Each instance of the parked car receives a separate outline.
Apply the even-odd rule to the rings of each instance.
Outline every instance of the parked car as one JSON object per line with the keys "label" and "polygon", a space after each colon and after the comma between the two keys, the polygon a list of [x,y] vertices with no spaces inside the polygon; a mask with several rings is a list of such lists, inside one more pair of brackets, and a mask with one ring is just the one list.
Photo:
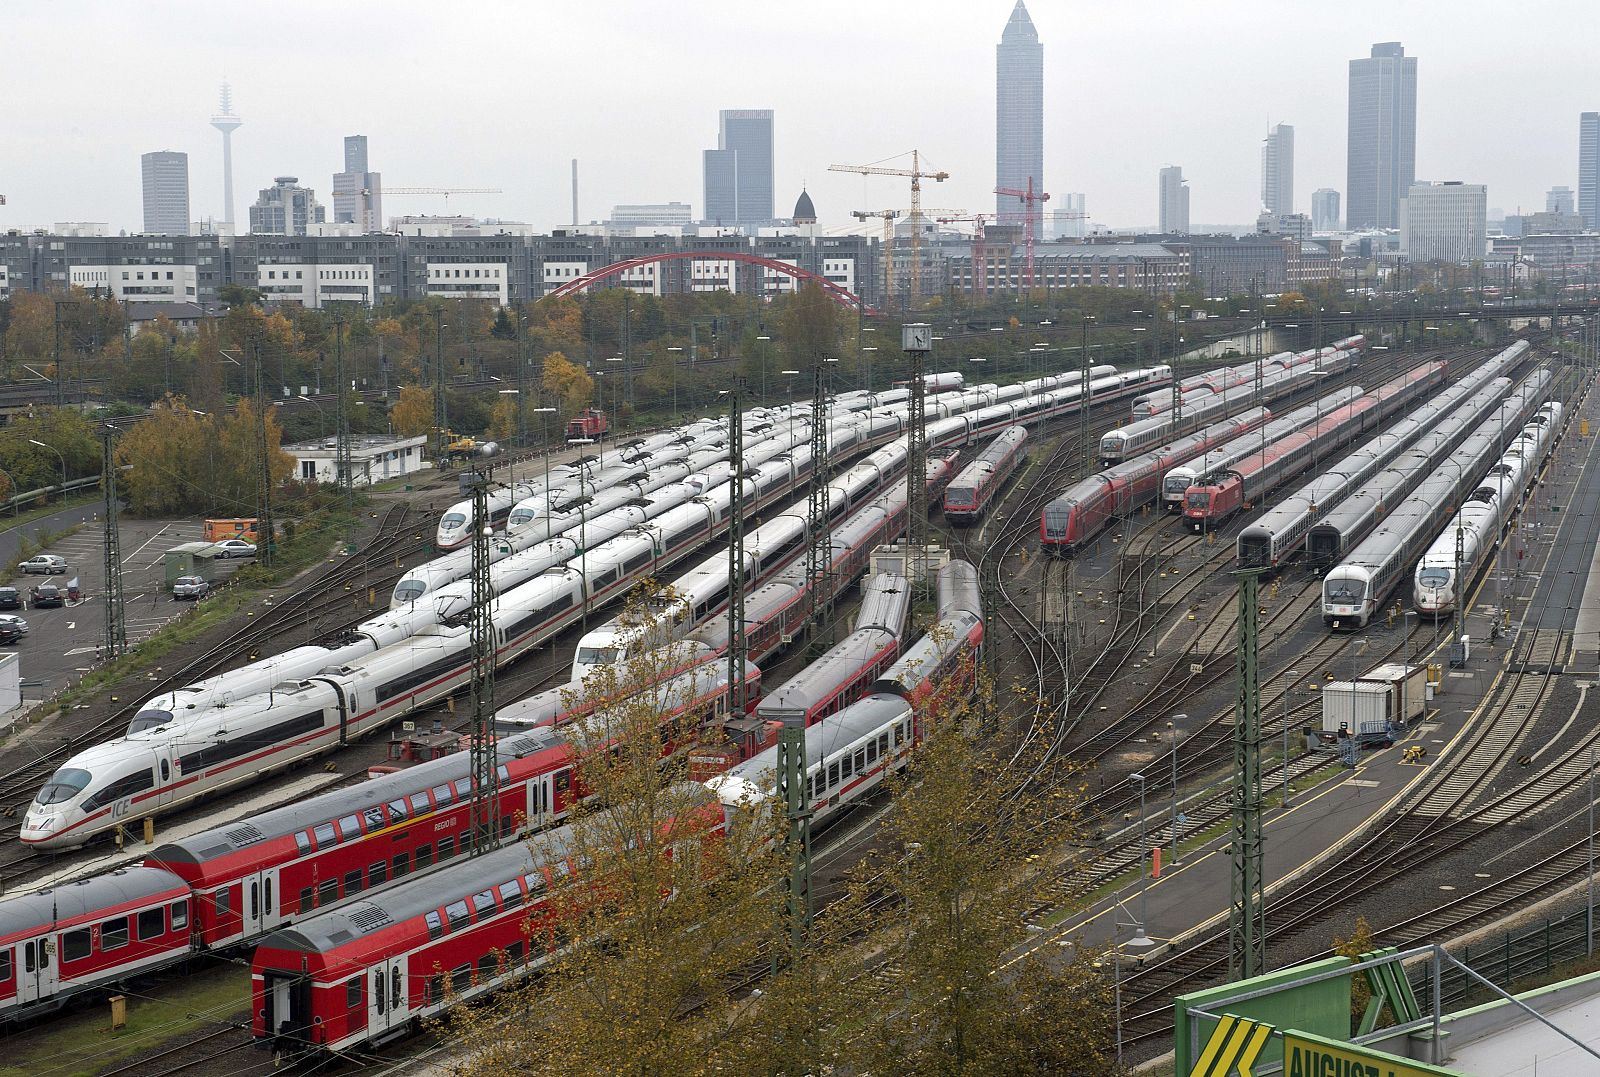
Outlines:
{"label": "parked car", "polygon": [[18,569],[25,574],[42,574],[47,575],[64,574],[68,571],[65,559],[58,555],[40,554],[21,562]]}
{"label": "parked car", "polygon": [[214,544],[215,555],[216,559],[224,559],[257,556],[257,546],[245,540],[235,538],[221,541]]}
{"label": "parked car", "polygon": [[48,582],[33,586],[30,590],[31,607],[36,608],[51,608],[64,607],[66,600],[66,592],[54,584]]}
{"label": "parked car", "polygon": [[20,609],[24,608],[23,596],[17,588],[8,586],[0,586],[0,610],[9,610]]}
{"label": "parked car", "polygon": [[200,576],[180,576],[173,583],[173,599],[178,600],[196,600],[206,597],[211,591],[211,585]]}
{"label": "parked car", "polygon": [[28,622],[21,616],[13,614],[0,614],[0,626],[9,626],[13,628],[21,635],[26,635],[29,630]]}
{"label": "parked car", "polygon": [[16,644],[20,641],[22,633],[14,626],[10,625],[0,624],[0,646],[8,646]]}

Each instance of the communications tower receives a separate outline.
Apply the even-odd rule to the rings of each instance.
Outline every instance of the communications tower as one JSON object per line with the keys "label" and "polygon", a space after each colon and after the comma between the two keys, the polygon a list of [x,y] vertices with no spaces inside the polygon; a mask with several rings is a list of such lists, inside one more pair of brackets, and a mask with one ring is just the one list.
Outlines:
{"label": "communications tower", "polygon": [[231,85],[224,80],[220,88],[221,111],[210,119],[210,124],[222,134],[223,158],[224,208],[223,218],[231,235],[235,222],[231,151],[231,133],[243,124],[243,120],[232,112]]}

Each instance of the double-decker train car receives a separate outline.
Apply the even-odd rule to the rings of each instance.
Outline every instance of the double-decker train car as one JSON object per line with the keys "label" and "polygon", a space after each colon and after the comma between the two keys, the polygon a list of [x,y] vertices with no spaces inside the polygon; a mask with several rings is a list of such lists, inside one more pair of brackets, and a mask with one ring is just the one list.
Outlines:
{"label": "double-decker train car", "polygon": [[950,482],[944,493],[943,509],[946,519],[953,524],[973,523],[980,519],[1023,458],[1027,432],[1023,426],[1013,426],[1006,429]]}
{"label": "double-decker train car", "polygon": [[1173,467],[1202,454],[1213,447],[1251,431],[1271,417],[1266,408],[1255,408],[1221,421],[1084,479],[1044,506],[1040,515],[1041,547],[1052,556],[1066,556],[1098,535],[1111,520],[1127,515],[1158,497],[1162,476]]}

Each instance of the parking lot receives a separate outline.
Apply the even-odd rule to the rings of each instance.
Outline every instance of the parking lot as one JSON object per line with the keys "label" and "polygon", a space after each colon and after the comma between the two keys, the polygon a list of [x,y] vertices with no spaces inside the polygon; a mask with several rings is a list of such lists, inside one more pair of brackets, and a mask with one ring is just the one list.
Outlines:
{"label": "parking lot", "polygon": [[[61,608],[21,609],[30,631],[12,648],[19,652],[25,699],[43,699],[71,683],[91,666],[105,639],[103,524],[98,514],[83,512],[74,518],[50,520],[48,529],[58,531],[81,521],[80,529],[40,550],[66,559],[66,574],[50,576],[19,575],[11,584],[26,595],[30,587],[47,580],[64,588],[69,580],[77,579],[84,597]],[[203,523],[198,520],[170,521],[123,519],[119,523],[126,633],[130,645],[144,639],[187,608],[189,603],[174,601],[165,584],[164,553],[176,545],[203,540]],[[217,561],[216,581],[223,579],[249,560]],[[31,537],[47,527],[44,521],[23,526],[22,533]]]}

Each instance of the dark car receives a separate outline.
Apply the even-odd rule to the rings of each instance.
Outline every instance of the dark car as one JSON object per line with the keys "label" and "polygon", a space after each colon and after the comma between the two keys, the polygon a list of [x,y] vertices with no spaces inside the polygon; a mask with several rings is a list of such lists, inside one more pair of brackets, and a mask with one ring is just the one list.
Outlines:
{"label": "dark car", "polygon": [[15,610],[23,608],[23,596],[17,588],[8,586],[0,586],[0,610]]}
{"label": "dark car", "polygon": [[20,642],[22,635],[21,631],[14,625],[0,623],[0,646],[11,646]]}
{"label": "dark car", "polygon": [[64,590],[54,584],[48,583],[43,583],[30,588],[31,604],[34,608],[50,608],[61,607],[65,606],[66,596]]}

